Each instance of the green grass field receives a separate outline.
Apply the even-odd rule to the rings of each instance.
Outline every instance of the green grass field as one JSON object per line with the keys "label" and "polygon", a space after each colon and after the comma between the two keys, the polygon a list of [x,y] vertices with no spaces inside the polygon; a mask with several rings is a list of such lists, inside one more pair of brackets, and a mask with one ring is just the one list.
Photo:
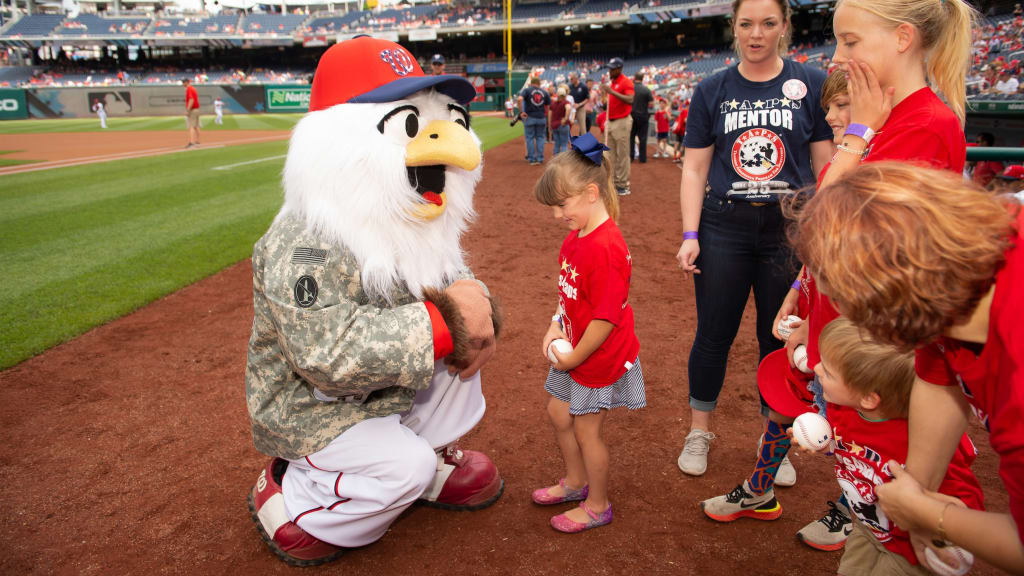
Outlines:
{"label": "green grass field", "polygon": [[[263,234],[282,203],[280,177],[288,142],[282,141],[221,148],[202,149],[175,154],[0,176],[0,355],[0,370],[121,316],[250,256],[253,243]],[[88,131],[97,129],[95,120],[0,122],[0,133]],[[477,117],[472,121],[485,150],[521,135],[520,129],[510,128],[504,118]],[[250,129],[289,128],[300,118],[297,114],[235,118]],[[137,130],[176,129],[167,118],[131,120],[110,129]],[[223,170],[213,168],[262,159],[268,159]],[[172,121],[184,129],[181,118]]]}

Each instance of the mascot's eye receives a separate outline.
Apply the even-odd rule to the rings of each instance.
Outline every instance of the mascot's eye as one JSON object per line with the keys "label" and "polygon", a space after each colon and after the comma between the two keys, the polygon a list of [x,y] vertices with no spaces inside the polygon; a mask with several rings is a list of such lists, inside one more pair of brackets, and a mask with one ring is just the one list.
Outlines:
{"label": "mascot's eye", "polygon": [[388,112],[380,121],[377,126],[378,131],[382,134],[386,134],[400,142],[416,137],[419,131],[419,120],[418,116],[419,112],[415,106],[409,105],[402,105]]}
{"label": "mascot's eye", "polygon": [[467,129],[469,128],[469,116],[465,109],[455,105],[449,105],[450,121],[451,121],[460,125]]}

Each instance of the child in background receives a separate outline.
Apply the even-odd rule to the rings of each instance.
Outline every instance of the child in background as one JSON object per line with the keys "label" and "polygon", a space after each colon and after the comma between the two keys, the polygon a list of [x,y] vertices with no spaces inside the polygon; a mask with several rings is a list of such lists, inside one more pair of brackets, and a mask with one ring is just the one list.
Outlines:
{"label": "child in background", "polygon": [[660,99],[658,105],[658,109],[655,113],[656,130],[657,138],[657,151],[652,155],[656,158],[666,158],[670,157],[668,148],[668,144],[670,104],[667,99]]}
{"label": "child in background", "polygon": [[612,519],[612,508],[608,498],[608,452],[600,433],[608,409],[624,406],[634,410],[646,406],[642,370],[638,359],[639,343],[634,332],[633,311],[627,300],[631,275],[631,256],[615,221],[618,215],[618,200],[611,181],[611,164],[602,151],[608,150],[591,133],[572,139],[569,150],[553,158],[535,188],[536,199],[553,208],[554,216],[566,223],[570,230],[559,252],[559,305],[542,342],[542,353],[548,356],[551,343],[558,338],[568,340],[574,349],[565,355],[556,351],[544,388],[552,395],[547,408],[566,467],[566,475],[555,485],[534,491],[533,501],[544,506],[582,500],[579,507],[553,517],[550,524],[558,531],[573,533],[608,524]]}
{"label": "child in background", "polygon": [[[906,474],[896,470],[894,481],[877,489],[884,513],[923,541],[948,541],[1008,572],[1024,574],[1024,328],[1024,213],[1016,202],[1005,196],[997,196],[963,181],[961,174],[892,162],[863,164],[830,189],[822,190],[801,208],[792,239],[800,258],[820,284],[820,288],[849,319],[877,339],[915,352],[916,378],[909,416],[909,445]],[[937,485],[966,425],[972,409],[989,432],[989,442],[1000,458],[999,474],[1009,498],[1009,514],[988,513],[951,506],[931,490]]]}
{"label": "child in background", "polygon": [[684,148],[683,145],[683,139],[685,134],[686,122],[688,114],[689,100],[680,102],[679,112],[672,126],[672,133],[675,137],[676,143],[673,155],[673,161],[679,164],[682,160]]}
{"label": "child in background", "polygon": [[[890,345],[877,342],[846,319],[841,317],[829,323],[822,331],[819,346],[821,359],[815,368],[826,408],[824,414],[832,428],[836,478],[848,501],[855,520],[837,572],[844,576],[925,575],[931,573],[918,562],[907,532],[902,531],[880,509],[875,489],[890,480],[905,461],[908,447],[908,423],[906,419],[914,380],[914,354],[909,352],[902,353]],[[983,498],[980,485],[969,467],[978,453],[969,438],[963,434],[938,490],[949,501],[977,510],[983,509]],[[767,388],[761,392],[771,403],[786,395],[790,388],[767,382],[758,383]]]}

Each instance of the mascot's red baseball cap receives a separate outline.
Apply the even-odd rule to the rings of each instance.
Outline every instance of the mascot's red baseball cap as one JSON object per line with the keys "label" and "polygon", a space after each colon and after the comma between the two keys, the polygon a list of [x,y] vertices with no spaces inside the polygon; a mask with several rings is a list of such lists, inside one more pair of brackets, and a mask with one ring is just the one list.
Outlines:
{"label": "mascot's red baseball cap", "polygon": [[475,87],[466,78],[455,75],[426,76],[414,57],[403,47],[391,41],[365,36],[358,36],[349,40],[332,45],[322,56],[315,73],[311,90],[310,113],[344,103],[382,103],[395,101],[427,88],[431,87],[465,105],[476,97]]}
{"label": "mascot's red baseball cap", "polygon": [[816,411],[813,394],[807,387],[808,383],[813,379],[813,374],[805,374],[790,366],[785,347],[775,351],[766,356],[761,362],[758,368],[757,377],[758,388],[767,405],[774,411],[784,416],[794,418],[806,412]]}

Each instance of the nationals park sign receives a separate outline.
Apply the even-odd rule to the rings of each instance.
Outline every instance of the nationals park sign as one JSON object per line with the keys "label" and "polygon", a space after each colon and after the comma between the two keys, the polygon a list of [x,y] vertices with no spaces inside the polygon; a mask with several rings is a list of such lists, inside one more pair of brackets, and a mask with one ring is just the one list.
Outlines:
{"label": "nationals park sign", "polygon": [[0,89],[0,120],[17,119],[24,119],[28,116],[24,90],[16,89]]}
{"label": "nationals park sign", "polygon": [[279,87],[266,87],[266,100],[268,112],[306,112],[309,108],[311,90],[310,86],[305,86]]}

